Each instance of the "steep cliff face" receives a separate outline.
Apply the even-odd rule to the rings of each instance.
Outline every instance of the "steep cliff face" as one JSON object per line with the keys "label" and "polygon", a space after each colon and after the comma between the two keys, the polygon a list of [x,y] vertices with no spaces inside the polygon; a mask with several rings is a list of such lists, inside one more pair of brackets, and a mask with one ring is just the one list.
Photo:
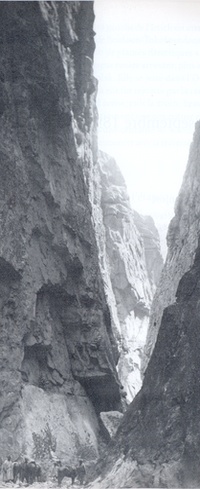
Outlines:
{"label": "steep cliff face", "polygon": [[158,235],[152,219],[141,216],[131,209],[125,181],[114,159],[103,152],[99,152],[98,166],[91,178],[94,186],[91,190],[94,222],[99,250],[99,259],[107,298],[110,309],[112,321],[112,328],[119,346],[120,355],[117,366],[119,377],[127,395],[127,401],[131,401],[141,387],[141,357],[143,352],[149,320],[149,312],[156,284],[162,265],[162,258],[160,252]]}
{"label": "steep cliff face", "polygon": [[98,261],[98,254],[93,226],[86,178],[83,173],[83,168],[92,167],[95,160],[95,137],[94,132],[96,83],[91,71],[94,47],[93,6],[91,2],[42,2],[1,2],[0,65],[0,254],[0,312],[1,334],[0,376],[0,450],[3,455],[11,453],[14,459],[23,454],[46,461],[54,454],[73,462],[81,455],[90,459],[97,457],[98,412],[121,407],[116,368],[116,349]]}
{"label": "steep cliff face", "polygon": [[181,188],[175,206],[175,214],[169,226],[167,238],[168,250],[166,261],[161,276],[160,282],[154,297],[151,312],[150,324],[148,332],[143,363],[143,369],[145,370],[153,350],[159,329],[163,312],[165,307],[174,302],[178,284],[185,272],[189,270],[193,263],[198,241],[198,237],[200,228],[200,197],[199,193],[200,177],[199,159],[200,143],[200,122],[197,122],[193,139],[189,155],[188,163]]}
{"label": "steep cliff face", "polygon": [[163,260],[160,249],[160,239],[159,234],[152,217],[150,216],[143,216],[139,214],[134,210],[134,221],[137,228],[143,240],[145,253],[145,259],[147,271],[152,290],[154,295],[160,279],[161,273],[163,266]]}
{"label": "steep cliff face", "polygon": [[[196,128],[182,187],[175,206],[175,216],[169,225],[168,240],[169,250],[158,290],[154,300],[153,320],[158,321],[162,317],[158,333],[153,336],[154,349],[147,367],[142,388],[126,412],[110,448],[110,453],[105,470],[103,481],[96,480],[95,488],[107,488],[111,486],[120,487],[124,485],[128,487],[199,487],[200,481],[199,459],[200,441],[200,415],[199,358],[200,343],[199,322],[200,260],[199,226],[200,221],[199,180],[199,161],[200,125],[198,121]],[[157,331],[156,323],[151,326]]]}
{"label": "steep cliff face", "polygon": [[[155,348],[146,371],[143,387],[123,417],[122,422],[115,437],[115,448],[110,450],[110,466],[106,476],[100,487],[121,487],[123,481],[123,486],[130,487],[199,487],[200,481],[199,455],[200,445],[200,403],[199,360],[200,343],[199,320],[200,266],[200,244],[199,244],[193,266],[181,279],[177,291],[175,303],[167,307],[164,312]],[[94,487],[99,487],[97,483]]]}

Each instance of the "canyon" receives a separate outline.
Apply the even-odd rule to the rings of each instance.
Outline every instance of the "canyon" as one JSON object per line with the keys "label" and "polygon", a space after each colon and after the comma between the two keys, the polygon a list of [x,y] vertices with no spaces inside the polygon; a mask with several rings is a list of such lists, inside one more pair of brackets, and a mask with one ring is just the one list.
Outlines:
{"label": "canyon", "polygon": [[196,123],[194,137],[182,186],[175,205],[175,213],[168,230],[168,254],[163,268],[158,235],[151,217],[139,215],[131,206],[124,179],[114,159],[98,149],[98,118],[96,100],[98,82],[93,75],[93,61],[95,46],[93,26],[94,18],[93,2],[0,2],[1,23],[0,44],[0,305],[0,447],[1,457],[11,454],[13,460],[20,460],[25,456],[41,463],[43,471],[47,474],[56,459],[75,467],[81,457],[86,464],[88,472],[95,465],[91,487],[104,489],[114,487],[199,487],[200,479],[198,455],[200,447],[199,376],[199,283],[200,257],[199,232],[199,186],[200,122]]}
{"label": "canyon", "polygon": [[200,442],[199,429],[199,313],[200,259],[199,224],[199,165],[200,123],[197,121],[189,155],[188,162],[183,181],[175,206],[175,215],[170,223],[168,233],[168,253],[157,290],[153,301],[151,321],[147,339],[143,386],[125,413],[106,456],[101,460],[100,475],[95,482],[95,488],[126,487],[199,487],[200,480],[199,459],[199,446]]}
{"label": "canyon", "polygon": [[154,347],[159,329],[164,308],[173,303],[176,299],[176,292],[180,280],[186,272],[190,269],[194,262],[195,254],[198,244],[198,239],[200,227],[199,216],[199,191],[198,193],[200,178],[198,164],[200,123],[196,122],[193,140],[190,148],[188,162],[180,191],[175,204],[175,214],[169,225],[167,236],[167,241],[168,251],[164,267],[163,268],[160,282],[155,293],[154,299],[152,304],[150,322],[145,349],[145,354],[143,360],[143,371],[146,368]]}
{"label": "canyon", "polygon": [[99,251],[99,260],[101,272],[103,278],[105,292],[111,315],[112,330],[118,344],[119,356],[117,367],[119,378],[124,390],[127,402],[130,403],[140,389],[142,384],[141,368],[149,322],[150,310],[153,298],[160,276],[163,265],[163,261],[160,250],[159,236],[152,218],[148,216],[142,216],[132,209],[125,181],[114,159],[100,150],[99,154],[97,171],[91,180],[95,185],[94,195],[96,200],[93,206],[94,223]]}

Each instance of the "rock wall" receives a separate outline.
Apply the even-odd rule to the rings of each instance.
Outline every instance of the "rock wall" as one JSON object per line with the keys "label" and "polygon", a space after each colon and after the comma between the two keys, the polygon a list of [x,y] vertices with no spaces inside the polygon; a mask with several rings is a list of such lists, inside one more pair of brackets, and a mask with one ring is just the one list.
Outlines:
{"label": "rock wall", "polygon": [[124,179],[114,159],[100,151],[98,161],[98,165],[90,179],[93,185],[90,192],[93,209],[93,218],[99,250],[99,259],[107,298],[110,309],[112,322],[112,328],[119,346],[120,355],[117,366],[119,377],[126,393],[128,402],[132,401],[142,384],[141,375],[141,359],[145,343],[149,318],[149,312],[153,296],[163,262],[161,257],[158,233],[153,222],[152,218],[141,216],[132,210]]}
{"label": "rock wall", "polygon": [[0,2],[1,27],[0,40],[0,270],[0,313],[1,335],[0,376],[0,450],[3,457],[10,453],[14,460],[25,454],[47,464],[53,454],[59,458],[65,457],[74,464],[80,455],[84,458],[93,459],[98,455],[97,440],[99,432],[98,411],[120,410],[120,392],[116,369],[117,351],[101,276],[85,172],[92,168],[96,158],[96,144],[95,127],[96,113],[95,98],[96,82],[92,73],[94,42],[93,22],[94,18],[92,2],[41,2]]}
{"label": "rock wall", "polygon": [[199,327],[200,258],[200,245],[199,243],[193,266],[180,280],[176,296],[176,302],[166,308],[164,312],[155,347],[147,368],[142,388],[125,414],[115,437],[115,445],[111,447],[106,459],[107,467],[103,482],[95,484],[95,488],[122,487],[122,482],[125,487],[199,487],[200,481],[199,453],[200,447],[200,409],[199,398],[200,394],[199,367],[200,336]]}
{"label": "rock wall", "polygon": [[161,276],[160,282],[157,288],[152,305],[150,321],[142,369],[145,370],[152,353],[155,344],[165,306],[166,307],[174,302],[177,289],[180,280],[184,273],[189,270],[193,263],[198,241],[198,237],[200,229],[200,197],[199,193],[200,177],[199,159],[200,143],[200,122],[196,122],[193,140],[190,150],[187,166],[179,194],[175,204],[175,214],[170,223],[167,236],[168,251],[166,261]]}
{"label": "rock wall", "polygon": [[142,237],[144,245],[145,257],[146,266],[149,279],[154,296],[157,287],[160,279],[161,273],[163,266],[163,260],[160,249],[160,239],[159,234],[152,217],[150,216],[143,216],[139,214],[134,210],[133,212],[135,224],[139,232]]}
{"label": "rock wall", "polygon": [[[175,207],[175,215],[170,224],[168,234],[168,253],[158,290],[155,295],[153,312],[156,321],[162,317],[158,333],[153,336],[154,349],[145,372],[143,386],[125,414],[106,457],[102,462],[103,480],[99,477],[96,481],[95,488],[121,487],[123,483],[125,487],[200,487],[199,455],[200,445],[200,414],[199,399],[200,395],[199,376],[199,358],[200,344],[199,321],[200,259],[199,225],[200,221],[199,183],[199,163],[200,123],[198,122],[195,129],[195,133],[183,182]],[[157,329],[157,323],[151,328]]]}

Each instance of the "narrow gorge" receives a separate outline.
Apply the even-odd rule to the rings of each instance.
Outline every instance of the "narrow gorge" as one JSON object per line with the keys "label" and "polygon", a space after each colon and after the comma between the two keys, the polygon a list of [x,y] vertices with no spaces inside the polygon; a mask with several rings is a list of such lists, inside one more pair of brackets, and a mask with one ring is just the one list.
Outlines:
{"label": "narrow gorge", "polygon": [[175,214],[170,223],[167,238],[168,252],[164,268],[160,248],[159,237],[153,219],[132,209],[124,178],[114,159],[98,149],[98,115],[96,101],[98,84],[93,72],[95,42],[93,1],[59,1],[9,2],[1,1],[0,6],[1,22],[0,45],[0,344],[0,460],[10,454],[13,460],[22,460],[25,456],[38,462],[47,478],[55,459],[74,467],[81,457],[86,465],[90,487],[96,489],[147,487],[198,487],[200,483],[199,454],[200,447],[199,366],[200,337],[199,330],[200,248],[199,241],[200,220],[199,187],[200,123],[197,122],[182,186],[175,205]]}
{"label": "narrow gorge", "polygon": [[95,183],[94,191],[95,201],[93,207],[94,223],[99,251],[99,262],[104,284],[104,288],[111,315],[112,330],[117,341],[120,356],[117,365],[118,374],[127,400],[129,404],[142,386],[142,361],[148,328],[150,309],[155,291],[158,283],[163,265],[163,261],[160,250],[159,236],[152,218],[148,216],[142,216],[132,209],[126,186],[125,181],[114,159],[100,150],[97,170],[91,181]]}
{"label": "narrow gorge", "polygon": [[115,487],[153,487],[180,488],[199,487],[200,481],[199,456],[200,444],[200,416],[199,353],[200,349],[199,318],[200,256],[199,231],[200,216],[199,211],[199,171],[200,123],[197,121],[183,182],[175,206],[175,215],[170,223],[168,233],[168,253],[159,284],[153,301],[149,331],[147,337],[145,361],[143,359],[144,379],[142,388],[127,410],[106,456],[101,462],[101,475],[95,482],[95,489]]}

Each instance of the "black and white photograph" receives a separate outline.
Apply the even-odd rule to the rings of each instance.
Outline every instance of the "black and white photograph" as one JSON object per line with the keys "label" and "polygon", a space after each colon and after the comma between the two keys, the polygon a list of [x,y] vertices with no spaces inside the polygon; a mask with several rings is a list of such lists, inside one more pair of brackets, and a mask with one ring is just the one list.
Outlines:
{"label": "black and white photograph", "polygon": [[200,0],[0,0],[0,489],[70,489],[200,488]]}

